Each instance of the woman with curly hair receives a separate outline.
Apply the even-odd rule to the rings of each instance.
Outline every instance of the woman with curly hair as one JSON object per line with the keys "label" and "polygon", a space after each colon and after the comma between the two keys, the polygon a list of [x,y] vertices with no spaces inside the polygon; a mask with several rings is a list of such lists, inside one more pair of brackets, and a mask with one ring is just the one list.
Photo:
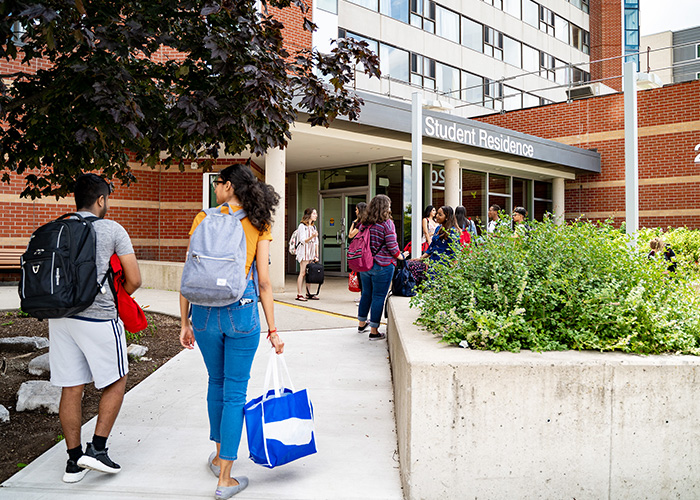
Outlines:
{"label": "woman with curly hair", "polygon": [[442,206],[437,210],[436,221],[438,224],[430,245],[420,258],[422,260],[429,259],[434,263],[445,257],[451,258],[454,254],[453,243],[460,241],[461,229],[458,224],[454,214],[454,210],[449,206]]}
{"label": "woman with curly hair", "polygon": [[[220,307],[192,305],[190,322],[189,313],[190,304],[184,296],[180,296],[181,327],[180,342],[185,348],[192,349],[196,340],[202,354],[208,373],[207,403],[210,426],[210,439],[216,443],[216,451],[209,457],[208,466],[219,482],[214,497],[226,500],[247,487],[249,481],[245,476],[231,477],[231,468],[237,457],[243,426],[243,411],[252,362],[258,346],[261,329],[258,307],[258,292],[268,328],[268,338],[278,354],[283,352],[284,344],[276,333],[272,291],[269,273],[269,252],[271,236],[272,215],[280,198],[271,186],[259,181],[247,165],[237,164],[225,168],[214,182],[217,204],[227,203],[233,212],[243,209],[247,215],[241,221],[246,240],[247,255],[245,267],[246,277],[254,264],[257,269],[258,288],[251,278],[241,299],[229,305]],[[190,231],[190,236],[206,216],[206,212],[200,212],[195,218]],[[222,212],[228,213],[229,207],[223,206]],[[221,241],[220,245],[228,245],[229,241]]]}
{"label": "woman with curly hair", "polygon": [[369,325],[371,332],[368,340],[379,340],[384,338],[385,334],[378,331],[385,300],[392,280],[397,259],[403,260],[403,256],[400,251],[397,240],[395,227],[392,219],[390,198],[385,195],[377,195],[369,204],[360,224],[360,231],[366,229],[370,230],[370,249],[373,256],[373,267],[368,271],[360,273],[362,288],[361,297],[358,309],[358,333],[363,333]]}

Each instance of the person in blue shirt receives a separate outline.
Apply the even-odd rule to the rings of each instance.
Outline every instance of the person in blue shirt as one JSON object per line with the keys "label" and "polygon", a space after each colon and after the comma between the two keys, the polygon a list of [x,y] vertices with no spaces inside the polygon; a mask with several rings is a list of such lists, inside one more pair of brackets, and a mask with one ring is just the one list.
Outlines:
{"label": "person in blue shirt", "polygon": [[420,258],[422,260],[428,259],[432,262],[437,262],[444,256],[449,258],[455,254],[451,244],[458,242],[461,232],[456,220],[452,207],[448,206],[442,206],[437,212],[435,221],[439,224],[436,229],[430,245]]}

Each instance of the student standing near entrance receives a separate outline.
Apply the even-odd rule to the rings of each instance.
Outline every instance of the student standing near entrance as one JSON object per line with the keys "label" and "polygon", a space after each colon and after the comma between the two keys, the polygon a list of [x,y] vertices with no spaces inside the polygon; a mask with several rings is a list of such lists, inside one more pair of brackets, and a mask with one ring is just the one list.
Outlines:
{"label": "student standing near entrance", "polygon": [[404,260],[398,245],[394,223],[392,219],[390,198],[385,195],[377,195],[371,201],[359,229],[369,228],[370,234],[370,249],[373,256],[373,267],[368,271],[361,273],[362,293],[358,311],[358,333],[363,333],[369,325],[371,332],[368,340],[379,340],[384,338],[385,334],[378,331],[385,300],[390,287],[397,259]]}
{"label": "student standing near entrance", "polygon": [[[207,403],[210,426],[210,439],[216,443],[216,451],[208,458],[209,469],[219,478],[214,498],[227,500],[248,486],[248,479],[243,476],[231,478],[231,468],[237,457],[243,426],[247,387],[253,360],[259,344],[261,329],[258,308],[258,292],[268,327],[268,338],[278,354],[283,352],[284,344],[276,333],[272,290],[269,273],[269,252],[271,237],[272,214],[280,199],[272,187],[258,180],[247,165],[237,164],[223,169],[215,183],[215,196],[218,204],[228,203],[234,212],[242,208],[247,215],[241,220],[246,242],[246,255],[245,272],[247,276],[255,261],[259,283],[256,290],[254,277],[249,279],[241,300],[219,308],[192,304],[190,324],[189,313],[189,301],[180,294],[181,331],[180,341],[184,348],[192,349],[196,340],[203,357],[208,373]],[[193,221],[191,235],[208,214],[200,212]],[[228,212],[229,207],[222,207],[222,212]],[[221,241],[220,245],[228,245],[229,241]]]}
{"label": "student standing near entrance", "polygon": [[[355,213],[356,217],[351,224],[348,235],[348,241],[352,240],[359,232],[359,227],[367,207],[367,204],[364,202],[359,202],[355,208]],[[361,291],[361,281],[359,278],[359,273],[357,273],[358,277],[358,283]],[[355,303],[359,304],[361,296],[355,299]]]}
{"label": "student standing near entrance", "polygon": [[[90,469],[112,474],[118,473],[122,468],[107,455],[106,442],[119,412],[123,400],[128,369],[125,334],[122,321],[118,319],[114,299],[108,286],[103,293],[98,293],[92,305],[75,316],[49,320],[51,384],[62,387],[59,416],[69,457],[62,481],[70,483],[80,481]],[[84,217],[96,216],[100,218],[92,223],[95,232],[97,277],[100,282],[109,268],[110,257],[116,253],[122,265],[125,280],[124,288],[130,295],[141,286],[141,275],[131,241],[125,229],[115,221],[105,219],[111,189],[105,180],[94,174],[84,174],[76,180],[75,201],[78,214]],[[97,389],[102,390],[94,435],[83,454],[81,442],[82,400],[85,384],[93,381]]]}
{"label": "student standing near entrance", "polygon": [[316,210],[312,208],[306,208],[297,230],[299,245],[296,254],[296,258],[300,265],[300,270],[297,282],[297,295],[296,300],[303,301],[310,299],[317,300],[317,297],[311,294],[306,283],[306,297],[303,293],[303,289],[307,264],[312,261],[317,262],[319,257],[319,243],[318,232],[315,225],[318,216]]}

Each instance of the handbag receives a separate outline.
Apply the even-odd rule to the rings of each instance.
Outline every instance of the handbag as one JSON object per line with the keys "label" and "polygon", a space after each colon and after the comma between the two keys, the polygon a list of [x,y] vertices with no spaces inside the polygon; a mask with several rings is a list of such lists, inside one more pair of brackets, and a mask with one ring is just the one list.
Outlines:
{"label": "handbag", "polygon": [[126,291],[123,286],[124,282],[123,270],[119,258],[117,254],[113,254],[110,259],[110,270],[107,272],[111,274],[113,278],[108,280],[112,291],[116,306],[118,315],[124,325],[125,330],[131,333],[137,333],[147,328],[148,324],[147,320],[143,311],[136,301]]}
{"label": "handbag", "polygon": [[358,273],[354,271],[353,271],[349,273],[348,284],[348,288],[350,292],[361,292]]}
{"label": "handbag", "polygon": [[[305,276],[307,285],[307,291],[309,291],[309,294],[315,296],[319,294],[321,285],[324,283],[324,268],[322,264],[315,262],[309,262],[306,267],[306,272]],[[308,289],[308,284],[318,284],[317,290],[315,294],[311,294],[311,293]]]}
{"label": "handbag", "polygon": [[[250,457],[253,462],[268,468],[273,468],[312,454],[316,453],[313,408],[306,389],[295,392],[283,355],[271,350],[265,378],[264,394],[248,402],[244,407],[244,414]],[[283,387],[278,364],[282,366],[289,382],[289,387]]]}

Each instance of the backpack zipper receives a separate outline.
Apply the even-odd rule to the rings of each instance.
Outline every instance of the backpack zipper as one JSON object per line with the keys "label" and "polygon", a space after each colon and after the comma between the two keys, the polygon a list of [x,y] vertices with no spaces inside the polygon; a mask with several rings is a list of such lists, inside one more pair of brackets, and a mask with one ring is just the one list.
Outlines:
{"label": "backpack zipper", "polygon": [[212,257],[208,256],[193,254],[192,253],[192,258],[198,261],[199,262],[201,257],[201,259],[205,259],[221,261],[229,261],[234,262],[237,260],[233,258]]}

